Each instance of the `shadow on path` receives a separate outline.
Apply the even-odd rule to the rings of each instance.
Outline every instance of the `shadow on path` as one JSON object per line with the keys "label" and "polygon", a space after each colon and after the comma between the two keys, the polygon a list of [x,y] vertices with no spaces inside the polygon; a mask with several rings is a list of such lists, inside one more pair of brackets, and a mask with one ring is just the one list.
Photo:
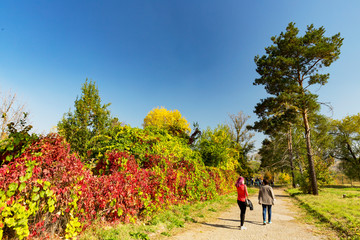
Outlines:
{"label": "shadow on path", "polygon": [[[263,223],[259,221],[253,221],[245,220],[246,223],[257,225],[263,225]],[[225,221],[240,222],[240,220],[238,219],[231,219],[221,218],[217,218],[217,219]]]}
{"label": "shadow on path", "polygon": [[203,225],[213,227],[219,228],[234,229],[239,229],[239,227],[237,226],[228,225],[220,224],[202,223],[201,224]]}
{"label": "shadow on path", "polygon": [[275,197],[284,198],[289,198],[291,196],[287,195],[275,195]]}
{"label": "shadow on path", "polygon": [[249,221],[245,220],[246,223],[249,223],[255,225],[263,225],[263,222],[257,221]]}
{"label": "shadow on path", "polygon": [[228,219],[222,218],[218,218],[216,219],[227,221],[239,222],[241,220],[237,219]]}

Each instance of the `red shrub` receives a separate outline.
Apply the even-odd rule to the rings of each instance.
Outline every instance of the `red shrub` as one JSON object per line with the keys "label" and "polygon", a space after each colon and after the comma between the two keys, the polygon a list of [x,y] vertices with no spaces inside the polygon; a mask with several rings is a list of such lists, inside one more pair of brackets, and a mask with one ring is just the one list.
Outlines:
{"label": "red shrub", "polygon": [[[74,236],[98,217],[110,222],[119,221],[127,222],[138,217],[145,217],[166,206],[183,201],[205,200],[213,197],[217,194],[227,192],[234,181],[235,174],[215,169],[198,169],[191,163],[183,159],[174,163],[162,156],[146,154],[139,167],[136,158],[125,152],[112,151],[107,153],[105,159],[99,162],[95,171],[102,174],[94,175],[85,167],[78,156],[70,153],[70,148],[60,136],[52,134],[41,138],[27,149],[23,154],[8,165],[3,165],[0,169],[0,190],[7,193],[12,183],[27,185],[22,189],[18,188],[11,197],[7,198],[6,206],[11,207],[17,200],[27,209],[31,201],[36,203],[36,212],[27,219],[31,237],[36,235],[41,236],[61,235]],[[5,225],[5,233],[9,234],[10,228]],[[33,196],[41,192],[40,197]],[[54,194],[47,194],[51,189]],[[0,215],[3,210],[0,207]]]}

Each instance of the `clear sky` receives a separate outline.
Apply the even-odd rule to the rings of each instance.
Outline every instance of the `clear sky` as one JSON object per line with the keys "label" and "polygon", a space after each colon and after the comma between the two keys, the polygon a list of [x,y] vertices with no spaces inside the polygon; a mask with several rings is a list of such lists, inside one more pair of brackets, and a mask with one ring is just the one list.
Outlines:
{"label": "clear sky", "polygon": [[[48,133],[69,109],[74,109],[74,101],[81,92],[81,86],[87,77],[97,83],[103,103],[111,103],[110,109],[113,116],[134,127],[140,127],[146,114],[155,107],[162,106],[168,109],[178,109],[190,123],[198,122],[201,128],[213,127],[228,120],[228,113],[243,112],[251,116],[250,123],[257,119],[253,112],[255,104],[267,96],[262,86],[253,86],[254,79],[258,77],[253,56],[264,54],[264,48],[271,44],[270,38],[284,30],[289,22],[295,22],[303,35],[307,25],[324,26],[328,37],[340,32],[344,40],[340,58],[327,70],[330,74],[330,82],[317,91],[322,102],[330,102],[334,109],[333,114],[324,109],[323,114],[337,119],[360,112],[359,96],[360,84],[358,71],[360,51],[360,0],[304,0],[300,1],[278,0],[274,1],[264,0],[244,1],[240,0],[202,1],[187,0],[175,1],[168,0],[98,1],[84,0],[34,1],[0,0],[0,88],[2,92],[10,90],[18,96],[20,102],[26,103],[35,132]],[[257,134],[257,148],[261,145],[262,134]]]}

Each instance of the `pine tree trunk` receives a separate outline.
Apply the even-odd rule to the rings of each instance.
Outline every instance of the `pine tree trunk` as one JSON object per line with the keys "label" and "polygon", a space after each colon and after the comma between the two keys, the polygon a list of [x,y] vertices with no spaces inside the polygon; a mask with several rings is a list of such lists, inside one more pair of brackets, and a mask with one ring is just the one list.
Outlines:
{"label": "pine tree trunk", "polygon": [[295,178],[293,162],[293,156],[292,139],[292,129],[290,124],[289,128],[288,139],[288,143],[289,159],[291,169],[292,179],[292,185],[294,189],[296,187],[295,182]]}
{"label": "pine tree trunk", "polygon": [[307,110],[305,109],[302,114],[303,116],[304,125],[305,131],[306,144],[307,150],[307,154],[309,165],[309,171],[310,179],[312,190],[312,194],[314,195],[318,195],[318,191],[317,182],[314,164],[312,154],[310,131],[310,128],[308,120]]}

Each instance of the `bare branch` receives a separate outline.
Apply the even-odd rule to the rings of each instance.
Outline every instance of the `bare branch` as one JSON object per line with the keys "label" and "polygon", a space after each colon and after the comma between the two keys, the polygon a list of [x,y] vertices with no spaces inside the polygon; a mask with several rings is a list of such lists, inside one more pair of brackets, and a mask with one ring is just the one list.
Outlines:
{"label": "bare branch", "polygon": [[16,94],[12,94],[9,90],[9,92],[4,94],[0,92],[0,139],[2,139],[6,138],[7,134],[7,126],[10,122],[14,122],[16,125],[20,123],[20,119],[22,118],[24,110],[25,110],[25,104],[18,104]]}

